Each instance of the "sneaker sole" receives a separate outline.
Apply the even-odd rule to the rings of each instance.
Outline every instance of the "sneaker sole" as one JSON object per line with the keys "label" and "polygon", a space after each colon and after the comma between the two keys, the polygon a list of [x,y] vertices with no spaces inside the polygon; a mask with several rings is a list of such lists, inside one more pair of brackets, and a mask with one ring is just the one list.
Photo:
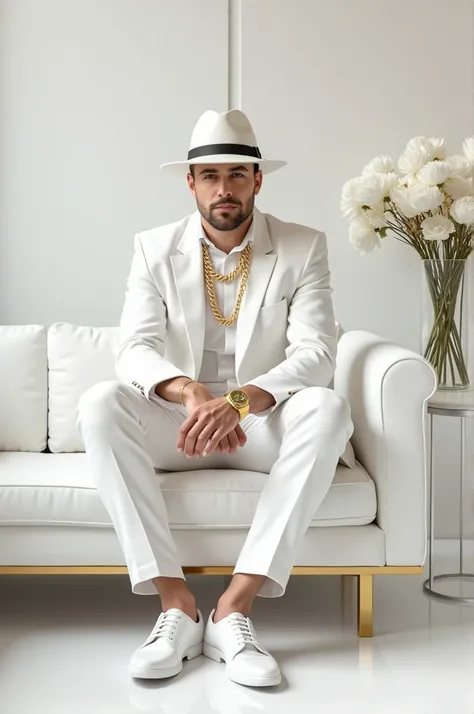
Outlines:
{"label": "sneaker sole", "polygon": [[[269,686],[274,686],[280,684],[281,680],[281,674],[273,677],[263,678],[265,677],[236,677],[228,671],[227,672],[230,679],[235,682],[243,685],[260,687]],[[220,650],[204,642],[203,647],[203,655],[219,663],[222,662],[226,663],[226,662]]]}
{"label": "sneaker sole", "polygon": [[201,642],[189,648],[183,655],[181,662],[172,667],[166,669],[149,667],[143,668],[130,668],[129,671],[133,678],[144,679],[158,679],[171,677],[180,673],[182,669],[182,662],[184,659],[191,660],[202,654],[203,650],[203,644]]}

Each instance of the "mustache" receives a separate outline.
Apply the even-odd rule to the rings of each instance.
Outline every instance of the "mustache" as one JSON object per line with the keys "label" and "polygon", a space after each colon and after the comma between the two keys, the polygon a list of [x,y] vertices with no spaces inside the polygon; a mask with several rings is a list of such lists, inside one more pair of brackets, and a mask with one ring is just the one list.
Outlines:
{"label": "mustache", "polygon": [[242,205],[238,202],[231,200],[224,200],[226,201],[221,201],[218,203],[212,205],[211,208],[212,209],[225,205],[233,205],[238,206]]}

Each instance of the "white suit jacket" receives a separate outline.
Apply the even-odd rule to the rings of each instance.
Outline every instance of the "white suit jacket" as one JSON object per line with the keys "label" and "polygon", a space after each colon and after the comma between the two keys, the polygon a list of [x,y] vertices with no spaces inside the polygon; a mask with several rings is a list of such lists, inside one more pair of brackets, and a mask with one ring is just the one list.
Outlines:
{"label": "white suit jacket", "polygon": [[[277,405],[298,391],[309,386],[328,386],[332,379],[336,364],[337,339],[325,234],[308,227],[283,221],[254,209],[255,238],[248,281],[236,326],[235,371],[239,386],[252,383],[273,394]],[[206,294],[198,229],[200,215],[197,211],[181,221],[142,232],[135,236],[134,251],[120,323],[119,344],[116,353],[116,371],[119,379],[138,388],[149,399],[157,383],[179,376],[199,377],[204,346]]]}

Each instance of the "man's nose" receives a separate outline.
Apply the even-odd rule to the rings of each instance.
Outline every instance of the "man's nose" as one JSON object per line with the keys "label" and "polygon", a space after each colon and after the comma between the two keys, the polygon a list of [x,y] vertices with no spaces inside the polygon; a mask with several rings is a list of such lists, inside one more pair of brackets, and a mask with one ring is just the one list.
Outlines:
{"label": "man's nose", "polygon": [[232,195],[231,189],[230,187],[229,180],[226,178],[222,178],[220,181],[218,188],[218,195],[221,197],[227,197]]}

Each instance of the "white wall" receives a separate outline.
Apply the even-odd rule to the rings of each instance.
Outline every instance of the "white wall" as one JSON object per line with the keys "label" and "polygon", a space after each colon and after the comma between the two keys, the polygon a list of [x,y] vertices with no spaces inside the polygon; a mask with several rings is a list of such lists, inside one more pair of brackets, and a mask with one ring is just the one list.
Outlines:
{"label": "white wall", "polygon": [[[263,153],[290,161],[287,168],[267,178],[258,206],[284,218],[312,225],[328,233],[336,314],[346,328],[371,329],[409,348],[419,350],[420,271],[418,254],[390,239],[379,252],[361,259],[347,241],[347,224],[338,211],[341,185],[377,153],[400,154],[408,138],[419,134],[444,136],[454,153],[464,137],[473,134],[473,29],[471,0],[400,0],[329,0],[229,0],[125,0],[0,0],[0,323],[49,323],[61,320],[95,325],[118,324],[135,232],[182,216],[194,208],[185,185],[162,177],[158,164],[184,156],[194,122],[204,109],[242,108],[252,119]],[[456,535],[457,495],[457,421],[438,418],[436,454],[439,493],[438,535]],[[468,425],[470,461],[474,460],[472,425]]]}
{"label": "white wall", "polygon": [[189,134],[197,116],[211,106],[227,107],[227,4],[219,0],[139,0],[0,0],[2,12],[0,27],[0,251],[0,323],[49,323],[62,320],[86,324],[118,324],[135,232],[172,220],[194,209],[182,186],[172,184],[161,175],[159,164],[186,155]]}

